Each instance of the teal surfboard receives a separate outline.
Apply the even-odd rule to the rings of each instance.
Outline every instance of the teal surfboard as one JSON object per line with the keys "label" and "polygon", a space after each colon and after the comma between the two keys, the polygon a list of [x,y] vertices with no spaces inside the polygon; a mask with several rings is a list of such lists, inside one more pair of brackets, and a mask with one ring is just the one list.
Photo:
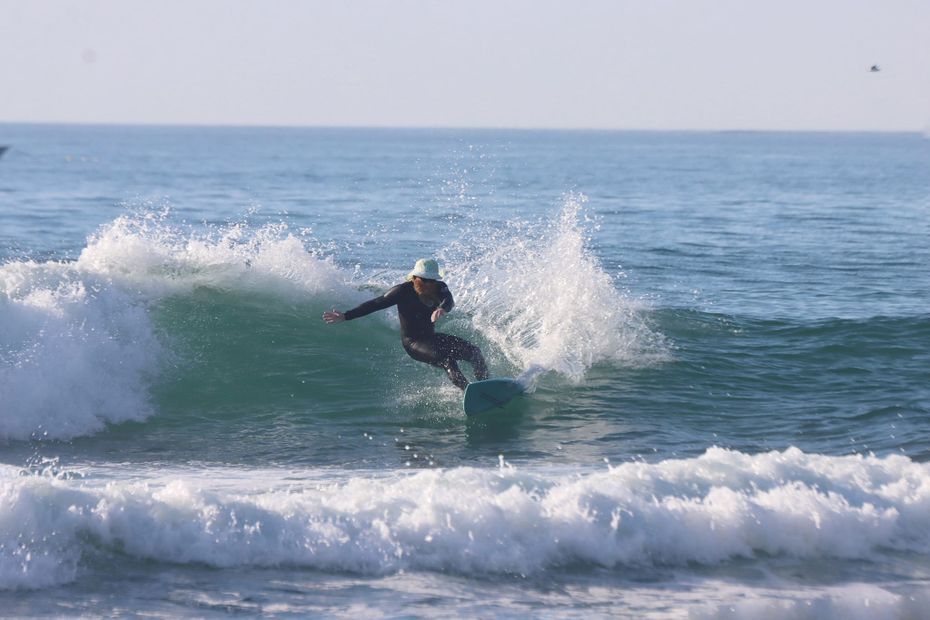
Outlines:
{"label": "teal surfboard", "polygon": [[464,393],[463,406],[466,415],[473,415],[504,406],[517,396],[524,392],[523,386],[516,380],[509,378],[496,378],[474,382],[468,384]]}

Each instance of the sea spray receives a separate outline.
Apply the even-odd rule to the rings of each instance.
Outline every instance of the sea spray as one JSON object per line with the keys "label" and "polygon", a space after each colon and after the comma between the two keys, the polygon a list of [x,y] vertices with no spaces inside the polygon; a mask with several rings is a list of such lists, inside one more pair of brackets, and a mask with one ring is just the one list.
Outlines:
{"label": "sea spray", "polygon": [[286,223],[275,223],[253,228],[241,222],[198,230],[171,224],[169,212],[125,215],[104,226],[90,238],[78,261],[80,268],[109,278],[118,284],[143,291],[151,298],[188,292],[198,287],[258,291],[299,299],[318,293],[334,293],[344,291],[351,275],[339,269],[315,242],[309,229],[291,230]]}
{"label": "sea spray", "polygon": [[643,318],[643,304],[623,294],[590,249],[584,213],[585,196],[569,194],[556,218],[535,223],[514,220],[497,229],[470,230],[443,253],[449,265],[448,279],[460,306],[471,315],[474,327],[501,349],[510,361],[523,370],[528,383],[542,372],[553,371],[575,382],[579,382],[594,363],[606,362],[635,367],[665,359],[668,350],[662,336],[649,327]]}

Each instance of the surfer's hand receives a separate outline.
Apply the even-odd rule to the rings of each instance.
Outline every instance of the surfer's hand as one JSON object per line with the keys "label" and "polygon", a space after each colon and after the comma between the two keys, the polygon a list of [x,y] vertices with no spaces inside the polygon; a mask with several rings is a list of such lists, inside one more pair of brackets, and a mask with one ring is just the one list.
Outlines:
{"label": "surfer's hand", "polygon": [[322,317],[323,321],[329,324],[341,323],[346,320],[344,313],[334,310],[323,313]]}
{"label": "surfer's hand", "polygon": [[438,308],[432,313],[431,320],[434,324],[442,317],[447,313],[443,308]]}

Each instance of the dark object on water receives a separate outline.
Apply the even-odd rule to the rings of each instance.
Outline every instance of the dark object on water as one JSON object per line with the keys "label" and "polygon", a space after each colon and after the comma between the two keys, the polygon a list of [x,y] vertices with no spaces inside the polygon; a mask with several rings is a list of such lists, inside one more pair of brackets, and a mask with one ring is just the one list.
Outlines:
{"label": "dark object on water", "polygon": [[881,70],[879,66],[877,65],[872,65],[870,68],[870,72],[878,72]]}
{"label": "dark object on water", "polygon": [[9,147],[7,146],[0,146],[0,157],[2,157],[4,153],[8,150]]}

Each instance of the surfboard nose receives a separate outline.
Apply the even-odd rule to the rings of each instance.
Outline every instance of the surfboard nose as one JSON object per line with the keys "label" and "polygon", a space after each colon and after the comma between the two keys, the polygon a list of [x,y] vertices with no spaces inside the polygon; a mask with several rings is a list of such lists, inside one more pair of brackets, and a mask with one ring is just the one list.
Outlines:
{"label": "surfboard nose", "polygon": [[463,399],[463,409],[467,415],[473,415],[504,406],[517,396],[525,392],[522,384],[512,378],[496,378],[469,383],[466,387]]}

